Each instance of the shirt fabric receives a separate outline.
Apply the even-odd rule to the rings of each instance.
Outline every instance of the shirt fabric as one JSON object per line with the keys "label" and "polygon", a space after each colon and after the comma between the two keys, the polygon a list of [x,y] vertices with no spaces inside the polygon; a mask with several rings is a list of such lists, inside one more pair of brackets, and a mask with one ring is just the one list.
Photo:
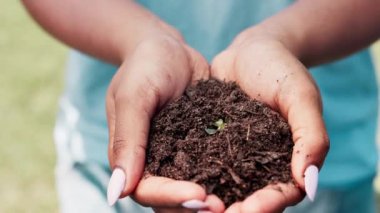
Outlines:
{"label": "shirt fabric", "polygon": [[[323,101],[324,117],[331,142],[331,149],[320,174],[319,187],[342,188],[353,187],[356,183],[372,179],[376,172],[377,154],[375,142],[375,134],[377,118],[377,85],[370,54],[368,50],[364,50],[354,55],[339,61],[314,68],[310,70],[320,89]],[[107,151],[108,137],[105,109],[105,95],[110,82],[117,68],[111,65],[76,51],[72,51],[69,58],[67,69],[65,90],[61,100],[58,118],[55,133],[56,138],[66,139],[56,141],[59,160],[64,155],[69,155],[76,162],[89,162],[98,164],[108,169]],[[241,0],[174,0],[158,1],[140,0],[141,4],[177,29],[182,33],[189,45],[199,51],[210,61],[214,56],[227,47],[237,34],[248,27],[257,24],[288,6],[293,1],[275,0],[270,1],[254,0],[249,1]]]}

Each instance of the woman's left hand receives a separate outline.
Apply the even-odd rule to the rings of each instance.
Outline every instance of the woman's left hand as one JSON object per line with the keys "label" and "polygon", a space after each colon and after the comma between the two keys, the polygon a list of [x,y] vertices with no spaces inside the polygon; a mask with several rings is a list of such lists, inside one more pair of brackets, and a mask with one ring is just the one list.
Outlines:
{"label": "woman's left hand", "polygon": [[[262,101],[280,113],[290,124],[294,143],[291,165],[292,175],[295,183],[270,185],[265,188],[254,193],[243,201],[232,204],[225,212],[281,212],[288,206],[293,205],[301,201],[304,196],[305,184],[304,172],[309,166],[314,165],[321,168],[330,145],[322,117],[322,107],[320,95],[317,86],[305,67],[281,42],[265,37],[252,36],[248,33],[243,33],[235,39],[232,45],[215,57],[212,63],[211,72],[212,77],[228,81],[236,81],[241,88],[252,98]],[[317,182],[315,175],[312,179]]]}

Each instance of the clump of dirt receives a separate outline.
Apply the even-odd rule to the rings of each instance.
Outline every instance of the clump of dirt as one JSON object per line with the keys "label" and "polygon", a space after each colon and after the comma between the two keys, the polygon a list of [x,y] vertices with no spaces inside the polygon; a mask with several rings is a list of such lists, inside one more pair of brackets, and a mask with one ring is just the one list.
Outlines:
{"label": "clump of dirt", "polygon": [[292,181],[290,166],[291,156],[293,145],[290,129],[287,123],[280,115],[265,104],[251,99],[234,83],[226,83],[212,80],[198,82],[196,86],[189,87],[181,97],[168,105],[156,115],[152,121],[150,132],[145,171],[146,174],[169,177],[178,180],[187,180],[192,181],[203,186],[208,194],[216,194],[228,206],[237,201],[243,200],[255,191],[264,187],[269,184],[279,182],[288,182]]}

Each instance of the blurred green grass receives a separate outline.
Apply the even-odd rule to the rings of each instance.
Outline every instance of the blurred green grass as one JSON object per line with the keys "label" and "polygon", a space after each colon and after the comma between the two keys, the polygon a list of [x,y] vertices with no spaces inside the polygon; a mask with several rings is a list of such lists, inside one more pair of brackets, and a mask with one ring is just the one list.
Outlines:
{"label": "blurred green grass", "polygon": [[57,212],[57,200],[54,183],[54,175],[55,153],[52,135],[58,97],[62,87],[63,72],[66,48],[54,40],[40,29],[27,14],[19,1],[11,0],[2,0],[0,10],[0,148],[0,212]]}
{"label": "blurred green grass", "polygon": [[[42,31],[29,17],[19,1],[9,0],[3,0],[0,9],[0,117],[0,212],[58,212],[54,180],[55,151],[52,138],[52,134],[58,98],[62,87],[64,63],[67,49]],[[380,43],[373,49],[376,54],[375,60],[380,68]]]}

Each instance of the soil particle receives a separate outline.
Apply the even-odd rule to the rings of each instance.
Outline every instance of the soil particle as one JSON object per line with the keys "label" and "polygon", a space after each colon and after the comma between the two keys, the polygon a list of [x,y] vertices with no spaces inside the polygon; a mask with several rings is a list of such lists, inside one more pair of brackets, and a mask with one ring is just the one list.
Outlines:
{"label": "soil particle", "polygon": [[147,152],[145,173],[157,176],[163,176],[179,180],[187,180],[192,181],[203,186],[208,194],[216,194],[228,206],[237,201],[242,200],[254,192],[272,183],[291,181],[290,163],[293,144],[289,126],[283,118],[265,104],[251,99],[234,83],[223,83],[215,80],[199,81],[196,86],[189,87],[181,97],[168,105],[156,115],[152,121]]}

